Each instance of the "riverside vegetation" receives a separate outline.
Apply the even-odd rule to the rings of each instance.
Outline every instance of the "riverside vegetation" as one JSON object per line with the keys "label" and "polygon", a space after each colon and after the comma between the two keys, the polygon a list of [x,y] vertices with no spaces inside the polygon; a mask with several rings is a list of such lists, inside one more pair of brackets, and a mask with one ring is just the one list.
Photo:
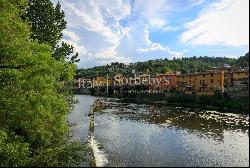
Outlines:
{"label": "riverside vegetation", "polygon": [[[229,112],[245,114],[249,114],[249,97],[233,97],[229,96],[226,92],[224,93],[217,93],[213,96],[202,95],[202,96],[191,95],[187,95],[179,93],[173,89],[169,92],[161,93],[114,93],[112,88],[110,86],[109,90],[109,94],[108,97],[116,97],[121,98],[121,101],[128,102],[146,103],[153,104],[157,103],[165,105],[178,106],[187,107],[195,109],[199,109],[204,110],[204,109],[213,110],[217,110],[222,112],[226,111]],[[94,88],[90,88],[90,94],[94,96],[107,96],[105,91],[107,90],[103,89],[103,92],[97,92]]]}
{"label": "riverside vegetation", "polygon": [[145,94],[133,94],[129,95],[122,100],[126,101],[133,102],[133,101],[151,103],[158,103],[167,105],[176,106],[189,107],[189,108],[205,110],[205,109],[210,110],[217,110],[223,112],[225,111],[228,112],[244,114],[249,114],[249,97],[231,97],[225,94],[217,94],[214,96],[210,96],[202,95],[204,96],[187,95],[172,93],[164,95],[163,93],[160,97],[158,94],[153,95]]}
{"label": "riverside vegetation", "polygon": [[59,3],[54,6],[50,0],[0,0],[0,166],[70,166],[79,164],[83,160],[82,153],[87,147],[72,140],[69,135],[70,129],[67,117],[73,106],[75,101],[73,94],[71,93],[72,83],[75,73],[78,53],[74,53],[73,47],[65,42],[59,43],[63,35],[62,30],[66,28],[66,23],[64,14]]}

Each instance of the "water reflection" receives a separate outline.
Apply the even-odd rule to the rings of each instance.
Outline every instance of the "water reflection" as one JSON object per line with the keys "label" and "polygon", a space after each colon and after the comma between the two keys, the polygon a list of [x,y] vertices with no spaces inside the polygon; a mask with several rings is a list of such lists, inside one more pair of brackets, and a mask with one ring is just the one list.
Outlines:
{"label": "water reflection", "polygon": [[72,126],[71,134],[73,135],[73,139],[75,139],[79,140],[84,143],[87,142],[89,123],[89,119],[88,114],[91,106],[97,98],[97,97],[85,95],[77,95],[78,102],[79,103],[75,104],[74,110],[69,114],[68,119],[69,122]]}
{"label": "water reflection", "polygon": [[[237,115],[226,113],[219,113],[215,111],[199,111],[191,109],[178,107],[170,107],[157,105],[153,105],[129,103],[124,103],[116,99],[102,99],[106,104],[105,109],[95,112],[94,117],[94,130],[88,129],[90,117],[87,115],[90,110],[82,111],[89,108],[89,102],[94,102],[92,97],[82,96],[76,112],[70,117],[77,122],[80,130],[76,135],[82,137],[89,132],[89,141],[93,149],[99,165],[112,166],[164,166],[181,167],[194,166],[192,167],[205,166],[249,166],[249,116]],[[84,127],[79,127],[84,123]]]}
{"label": "water reflection", "polygon": [[196,135],[201,138],[205,136],[212,139],[219,141],[223,141],[224,135],[224,131],[229,130],[235,132],[240,132],[249,136],[248,127],[249,129],[249,116],[236,114],[226,113],[221,113],[214,111],[198,111],[194,112],[194,110],[186,108],[178,107],[172,107],[140,104],[141,105],[117,102],[113,99],[106,99],[106,101],[108,108],[102,111],[102,113],[107,113],[112,114],[117,116],[121,119],[132,120],[139,122],[145,122],[153,124],[157,124],[161,127],[174,127],[178,130],[179,129],[186,129],[188,133],[192,133]]}

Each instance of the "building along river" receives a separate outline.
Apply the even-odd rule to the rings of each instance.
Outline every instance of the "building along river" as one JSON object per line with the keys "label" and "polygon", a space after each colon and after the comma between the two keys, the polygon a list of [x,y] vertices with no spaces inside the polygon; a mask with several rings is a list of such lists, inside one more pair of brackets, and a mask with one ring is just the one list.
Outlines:
{"label": "building along river", "polygon": [[[221,113],[214,111],[196,111],[188,108],[141,104],[125,103],[118,99],[112,98],[101,98],[107,107],[94,113],[94,128],[91,139],[89,142],[94,151],[97,166],[185,166],[249,166],[249,115],[244,115],[228,113]],[[69,117],[70,122],[76,122],[74,137],[82,141],[87,141],[88,134],[89,120],[88,114],[90,106],[98,98],[84,95],[77,95],[79,102]]]}

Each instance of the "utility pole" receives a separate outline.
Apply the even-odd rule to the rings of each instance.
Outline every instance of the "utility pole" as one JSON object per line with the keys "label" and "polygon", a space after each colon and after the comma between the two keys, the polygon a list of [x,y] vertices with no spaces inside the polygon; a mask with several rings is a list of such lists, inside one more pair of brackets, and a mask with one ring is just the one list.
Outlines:
{"label": "utility pole", "polygon": [[[107,97],[108,95],[108,83],[109,85],[108,80],[108,74],[107,75]],[[108,68],[108,73],[110,72],[114,70],[112,68]]]}
{"label": "utility pole", "polygon": [[107,75],[107,97],[108,95],[108,73]]}

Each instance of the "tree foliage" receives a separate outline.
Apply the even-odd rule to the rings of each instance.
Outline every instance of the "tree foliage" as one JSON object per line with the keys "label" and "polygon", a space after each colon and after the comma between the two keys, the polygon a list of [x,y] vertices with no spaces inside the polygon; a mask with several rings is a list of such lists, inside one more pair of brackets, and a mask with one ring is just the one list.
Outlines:
{"label": "tree foliage", "polygon": [[[151,60],[143,62],[137,62],[132,64],[126,65],[122,63],[111,63],[110,65],[98,66],[91,68],[82,69],[78,69],[77,77],[81,77],[92,78],[98,76],[106,76],[106,74],[114,75],[120,73],[126,76],[132,76],[132,69],[134,69],[138,72],[146,73],[148,69],[150,74],[154,75],[158,73],[164,73],[167,71],[179,71],[183,73],[203,72],[214,67],[222,67],[226,64],[236,67],[246,68],[250,65],[248,63],[249,57],[248,53],[244,56],[242,56],[237,59],[233,58],[219,57],[210,57],[206,56],[202,57],[198,57],[194,56],[189,58],[180,58],[172,60],[164,59]],[[109,71],[110,68],[113,71]]]}
{"label": "tree foliage", "polygon": [[64,13],[61,9],[61,6],[59,2],[54,8],[52,2],[49,0],[29,0],[28,5],[27,12],[26,16],[31,23],[32,35],[30,36],[34,39],[37,39],[40,43],[44,43],[49,45],[53,47],[57,44],[58,40],[62,38],[63,34],[62,35],[62,30],[66,28],[66,22],[64,18]]}
{"label": "tree foliage", "polygon": [[164,73],[168,71],[179,71],[182,73],[205,72],[207,69],[211,69],[215,67],[223,67],[225,63],[233,67],[249,68],[248,59],[249,61],[249,55],[248,53],[244,56],[242,56],[237,59],[233,58],[221,57],[210,57],[206,56],[202,57],[196,57],[196,56],[188,58],[181,58],[170,60],[166,59],[148,60],[150,61],[131,63],[133,64],[125,65],[126,64],[116,62],[109,65],[100,66],[96,66],[92,68],[80,69],[77,70],[77,77],[93,78],[97,76],[106,76],[107,74],[114,75],[118,73],[122,74],[126,76],[133,76],[132,71],[134,68],[138,72],[146,73],[147,71],[151,74],[154,75],[158,73]]}
{"label": "tree foliage", "polygon": [[[69,90],[70,83],[74,76],[76,67],[74,64],[70,64],[65,61],[58,61],[52,57],[51,46],[47,44],[43,44],[38,40],[31,40],[32,35],[29,24],[21,18],[25,14],[24,10],[27,4],[27,0],[0,0],[0,95],[0,166],[71,166],[80,161],[80,156],[78,151],[82,149],[82,145],[69,141],[69,129],[67,121],[67,117],[74,100]],[[57,32],[54,37],[48,37],[51,39],[57,39],[61,34]],[[34,31],[43,31],[38,29]]]}
{"label": "tree foliage", "polygon": [[245,54],[245,55],[238,58],[235,64],[236,66],[244,68],[247,67],[249,67],[249,52]]}
{"label": "tree foliage", "polygon": [[63,60],[67,59],[69,63],[74,63],[79,62],[78,55],[78,53],[74,54],[73,46],[70,45],[64,42],[61,42],[61,45],[58,45],[59,40],[63,37],[63,33],[62,32],[66,27],[65,15],[63,11],[61,10],[61,6],[59,2],[58,2],[54,8],[53,3],[49,0],[29,0],[27,10],[26,8],[26,13],[24,18],[28,20],[30,22],[32,31],[31,37],[38,40],[40,42],[38,43],[43,43],[48,45],[52,47],[53,54],[52,56],[57,60]]}
{"label": "tree foliage", "polygon": [[67,60],[70,63],[76,63],[80,61],[80,59],[78,59],[78,53],[74,54],[73,48],[74,50],[73,46],[68,44],[64,42],[63,43],[62,41],[61,46],[57,45],[53,53],[53,57],[57,60],[59,61],[63,61]]}

